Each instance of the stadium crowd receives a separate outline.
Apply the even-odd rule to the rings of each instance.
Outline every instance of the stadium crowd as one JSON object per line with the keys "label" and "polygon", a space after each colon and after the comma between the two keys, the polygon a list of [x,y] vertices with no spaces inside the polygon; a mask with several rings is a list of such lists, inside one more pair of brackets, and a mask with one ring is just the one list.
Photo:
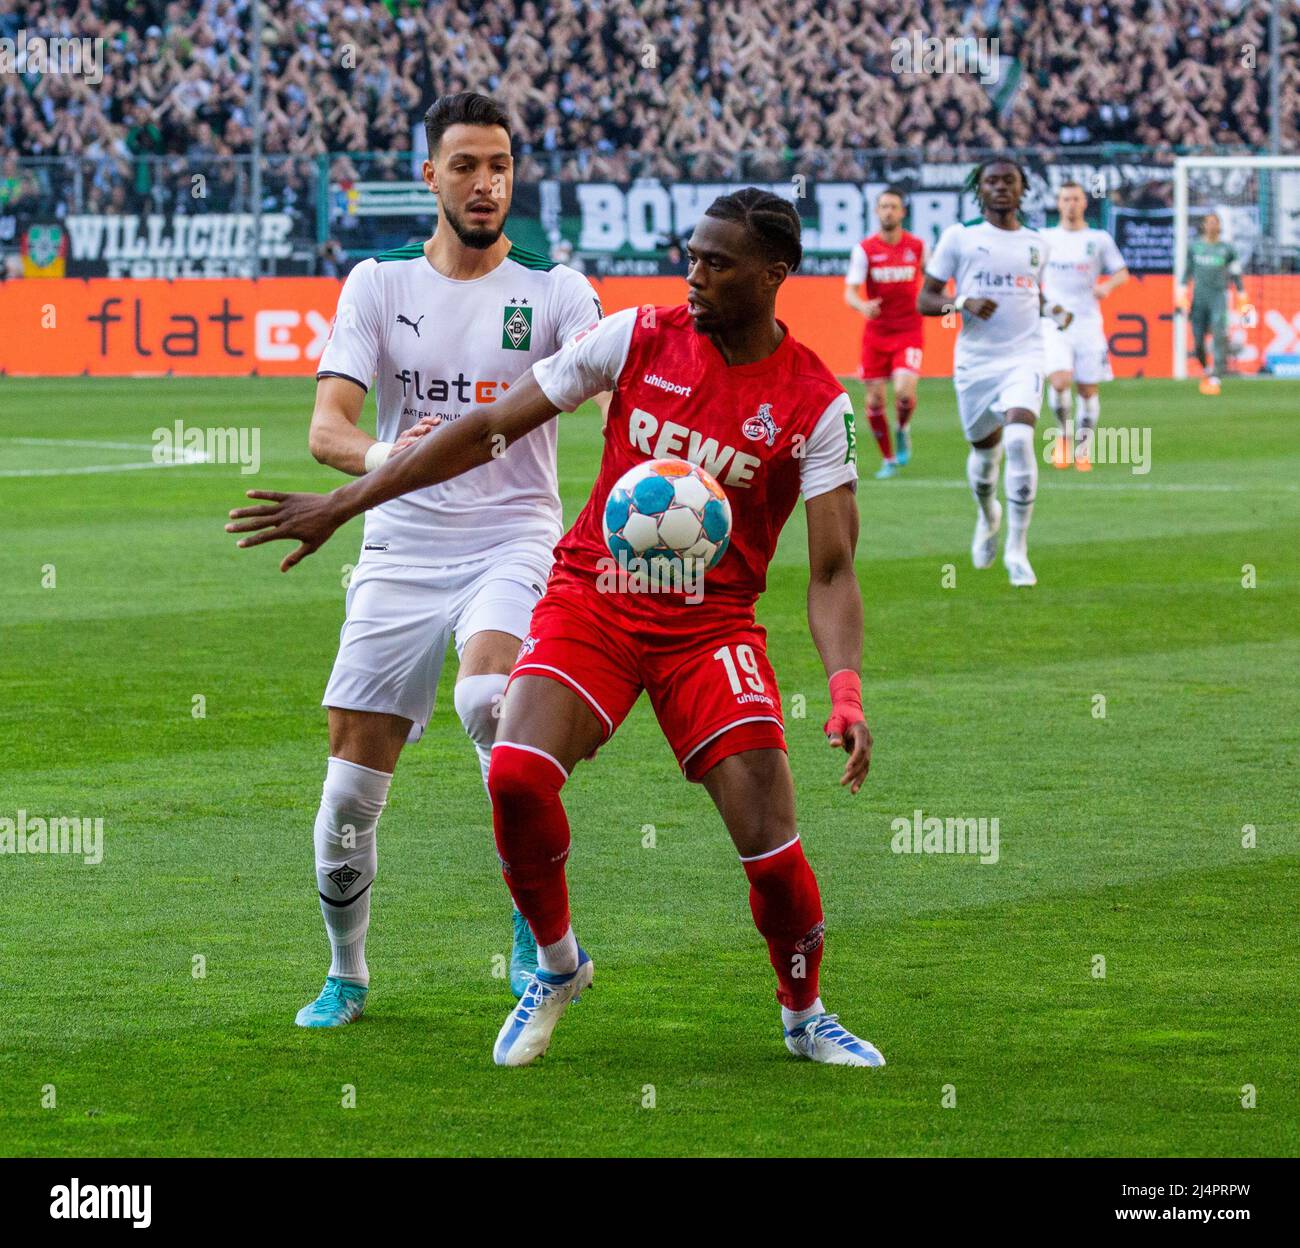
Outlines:
{"label": "stadium crowd", "polygon": [[[907,148],[943,156],[976,148],[1125,142],[1153,146],[1261,146],[1267,141],[1267,2],[1260,0],[754,0],[720,4],[704,0],[371,0],[270,0],[264,5],[265,147],[270,154],[401,153],[411,150],[422,106],[440,93],[470,88],[490,91],[508,103],[520,127],[522,177],[600,178],[774,175],[794,151],[809,173],[853,177],[853,148]],[[249,0],[0,0],[0,37],[62,34],[106,40],[104,81],[21,71],[0,77],[0,141],[8,152],[124,161],[164,153],[198,160],[250,150],[251,52]],[[997,81],[982,82],[976,73],[898,73],[894,39],[915,37],[997,39]],[[1300,106],[1295,7],[1284,17],[1283,141],[1297,144]],[[0,195],[22,190],[6,181]]]}

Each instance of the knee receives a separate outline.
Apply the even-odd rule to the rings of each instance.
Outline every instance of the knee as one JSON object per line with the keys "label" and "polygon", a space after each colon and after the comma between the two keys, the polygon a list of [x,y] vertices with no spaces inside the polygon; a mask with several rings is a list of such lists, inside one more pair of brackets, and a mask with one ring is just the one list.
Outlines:
{"label": "knee", "polygon": [[491,745],[495,738],[501,708],[508,679],[507,675],[494,673],[462,677],[455,686],[454,699],[455,707],[468,736],[477,745]]}
{"label": "knee", "polygon": [[567,772],[556,759],[542,751],[508,742],[499,742],[494,746],[488,776],[488,791],[495,808],[543,805],[557,798],[567,778]]}

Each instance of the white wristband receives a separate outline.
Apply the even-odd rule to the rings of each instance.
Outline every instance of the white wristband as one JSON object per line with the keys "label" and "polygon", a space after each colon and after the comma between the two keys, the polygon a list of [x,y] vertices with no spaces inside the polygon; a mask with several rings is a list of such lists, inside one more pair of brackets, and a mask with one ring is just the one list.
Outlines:
{"label": "white wristband", "polygon": [[960,295],[956,299],[953,306],[955,310],[960,311],[962,310],[967,300],[968,296],[964,295]]}
{"label": "white wristband", "polygon": [[369,473],[374,471],[384,464],[392,451],[394,444],[377,440],[367,449],[364,459],[365,472]]}

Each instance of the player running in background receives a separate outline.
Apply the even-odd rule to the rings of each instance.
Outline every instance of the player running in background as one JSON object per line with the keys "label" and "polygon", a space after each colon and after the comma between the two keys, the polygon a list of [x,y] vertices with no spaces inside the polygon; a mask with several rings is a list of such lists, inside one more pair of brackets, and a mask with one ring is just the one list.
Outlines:
{"label": "player running in background", "polygon": [[[1040,318],[1042,314],[1041,282],[1048,251],[1042,234],[1021,224],[1018,210],[1027,184],[1023,169],[1012,160],[995,157],[973,169],[968,185],[981,203],[983,219],[946,228],[928,264],[917,306],[923,315],[940,316],[957,310],[963,316],[954,357],[954,380],[961,422],[968,443],[967,477],[979,510],[971,551],[975,568],[988,568],[994,561],[1003,511],[996,496],[1004,439],[1007,459],[1006,491],[1008,522],[1003,558],[1012,586],[1033,586],[1037,581],[1027,555],[1027,534],[1033,511],[1038,475],[1033,433],[1042,398],[1044,363]],[[1057,306],[1049,311],[1058,324],[1069,326],[1069,313]],[[956,299],[950,302],[944,293],[948,280],[956,280]]]}
{"label": "player running in background", "polygon": [[[1081,184],[1066,181],[1057,192],[1058,226],[1042,230],[1049,251],[1043,275],[1043,297],[1067,309],[1074,317],[1065,330],[1055,321],[1044,317],[1042,324],[1050,402],[1059,426],[1051,460],[1056,468],[1067,468],[1072,460],[1079,471],[1091,470],[1092,436],[1099,420],[1099,383],[1113,379],[1100,303],[1130,275],[1110,233],[1088,226],[1085,217],[1087,197]],[[1073,442],[1069,436],[1071,385],[1077,385]]]}
{"label": "player running in background", "polygon": [[[530,433],[511,453],[468,477],[387,502],[367,515],[362,551],[351,578],[338,654],[322,701],[329,709],[329,761],[314,833],[318,892],[333,956],[324,989],[296,1018],[300,1026],[321,1027],[351,1023],[363,1010],[369,983],[365,946],[377,860],[376,828],[403,745],[419,739],[428,721],[448,645],[454,640],[460,660],[453,702],[486,776],[507,676],[551,566],[553,545],[562,532],[554,426]],[[438,99],[425,116],[430,155],[423,176],[438,200],[437,227],[431,239],[360,263],[346,279],[332,332],[320,361],[309,447],[317,459],[354,476],[370,472],[419,441],[431,429],[501,395],[510,381],[600,314],[591,285],[582,275],[513,246],[503,233],[512,191],[511,139],[506,111],[486,96],[464,93]],[[511,977],[522,992],[537,957],[527,924],[516,914]],[[376,379],[377,441],[357,427],[371,379]]]}
{"label": "player running in background", "polygon": [[[888,188],[877,197],[876,210],[880,231],[862,241],[852,250],[846,275],[845,302],[865,317],[860,374],[864,382],[868,420],[884,461],[875,478],[884,480],[897,474],[899,467],[908,464],[911,454],[910,422],[915,410],[917,383],[922,361],[923,322],[915,304],[925,260],[924,241],[902,229],[907,204],[902,193]],[[886,413],[886,385],[891,379],[894,385],[897,451],[893,450]],[[865,285],[866,299],[860,292]]]}
{"label": "player running in background", "polygon": [[[1185,265],[1185,281],[1191,285],[1190,319],[1195,355],[1205,373],[1199,388],[1202,395],[1220,394],[1220,379],[1228,365],[1228,283],[1232,285],[1239,297],[1245,294],[1236,250],[1221,238],[1222,222],[1217,214],[1209,213],[1200,222],[1201,238],[1189,244]],[[1189,312],[1186,285],[1178,292],[1177,307],[1184,313]],[[1207,335],[1213,338],[1213,365],[1207,358],[1205,343]]]}
{"label": "player running in background", "polygon": [[[571,926],[565,871],[571,836],[560,794],[573,769],[609,739],[644,688],[686,777],[705,785],[741,857],[754,918],[775,969],[787,1048],[798,1057],[833,1064],[876,1067],[884,1060],[874,1047],[845,1030],[819,999],[818,972],[823,950],[823,915],[818,886],[800,843],[777,684],[753,613],[783,526],[802,492],[809,526],[809,629],[829,677],[833,712],[825,727],[829,744],[850,754],[841,781],[857,793],[869,768],[871,737],[861,707],[862,602],[853,562],[858,524],[852,407],[828,368],[775,318],[776,292],[802,256],[799,217],[788,201],[750,187],[714,201],[690,236],[687,306],[625,310],[594,326],[517,382],[505,399],[437,432],[375,475],[326,495],[251,493],[274,502],[233,511],[229,532],[261,530],[240,545],[295,537],[302,542],[280,565],[286,569],[315,549],[346,519],[376,504],[488,462],[498,441],[511,442],[606,388],[613,388],[599,478],[581,515],[557,547],[557,564],[512,676],[488,778],[505,880],[538,939],[540,970],[497,1036],[495,1062],[523,1066],[544,1052],[563,1009],[592,981],[592,964]],[[681,595],[600,592],[600,569],[612,562],[600,522],[609,490],[627,469],[647,459],[683,456],[714,474],[730,500],[734,518],[730,549],[705,580],[703,599],[693,606]]]}

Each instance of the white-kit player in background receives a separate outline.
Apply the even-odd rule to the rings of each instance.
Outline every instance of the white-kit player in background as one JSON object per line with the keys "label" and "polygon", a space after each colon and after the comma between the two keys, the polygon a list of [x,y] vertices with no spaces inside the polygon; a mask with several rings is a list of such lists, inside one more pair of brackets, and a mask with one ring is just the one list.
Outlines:
{"label": "white-kit player in background", "polygon": [[[958,310],[962,319],[954,356],[954,383],[964,435],[971,446],[966,473],[979,510],[971,555],[976,568],[988,568],[994,560],[1003,513],[996,494],[1004,441],[1007,461],[1006,492],[1008,519],[1003,559],[1012,586],[1033,586],[1037,581],[1027,556],[1027,533],[1032,515],[1038,477],[1033,430],[1042,401],[1044,363],[1040,319],[1042,315],[1041,279],[1048,252],[1042,233],[1022,225],[1018,212],[1026,184],[1024,172],[1016,162],[998,157],[974,168],[967,186],[978,198],[984,218],[968,224],[955,224],[944,231],[928,264],[917,307],[923,315],[940,316]],[[1054,307],[1049,312],[1060,324],[1069,325],[1069,313]],[[944,294],[948,280],[956,280],[956,298],[951,303]]]}
{"label": "white-kit player in background", "polygon": [[[1056,468],[1067,468],[1072,461],[1080,472],[1092,469],[1092,436],[1099,419],[1099,383],[1113,379],[1100,302],[1130,276],[1118,247],[1108,232],[1088,226],[1085,217],[1087,198],[1083,187],[1077,182],[1065,182],[1058,191],[1059,225],[1041,231],[1047,242],[1049,257],[1043,276],[1043,299],[1064,306],[1074,317],[1065,330],[1049,317],[1041,321],[1050,403],[1058,424],[1051,461]],[[1071,385],[1077,386],[1072,439],[1070,435]]]}
{"label": "white-kit player in background", "polygon": [[[350,580],[338,654],[322,701],[329,710],[329,761],[315,829],[316,876],[332,958],[324,990],[296,1016],[301,1027],[351,1023],[363,1010],[370,980],[364,951],[376,866],[376,827],[403,744],[419,739],[428,722],[448,645],[453,639],[460,659],[454,704],[486,776],[506,682],[549,574],[553,547],[563,531],[556,470],[556,425],[552,422],[527,435],[490,462],[463,476],[386,503],[366,515],[362,553]],[[348,275],[320,367],[309,445],[316,459],[355,476],[372,470],[438,425],[502,395],[512,382],[600,317],[600,305],[586,277],[511,244],[503,232],[513,190],[509,115],[493,99],[462,92],[437,100],[424,117],[430,153],[422,174],[439,207],[433,238],[363,261]],[[525,984],[537,961],[530,931],[516,912],[511,985]],[[378,441],[357,428],[371,379],[375,382]],[[486,805],[483,836],[491,842]]]}

